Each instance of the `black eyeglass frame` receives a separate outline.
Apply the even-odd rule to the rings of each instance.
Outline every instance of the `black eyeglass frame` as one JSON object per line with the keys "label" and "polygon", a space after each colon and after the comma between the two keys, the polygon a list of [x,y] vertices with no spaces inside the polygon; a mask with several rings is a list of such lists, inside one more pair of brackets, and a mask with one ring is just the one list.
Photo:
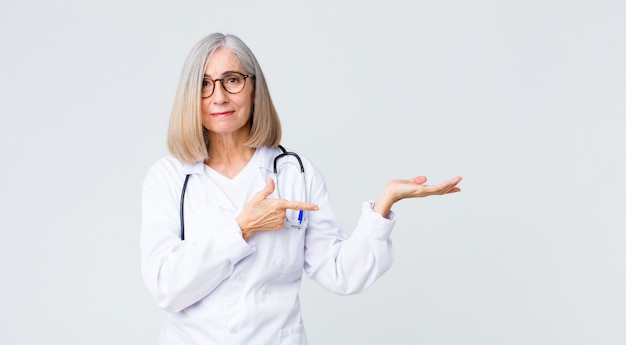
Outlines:
{"label": "black eyeglass frame", "polygon": [[[202,82],[207,81],[213,81],[213,87],[211,93],[207,96],[202,96],[202,90],[201,93],[201,98],[204,99],[211,97],[215,93],[216,82],[219,81],[222,86],[222,89],[230,94],[238,94],[245,89],[246,83],[247,78],[255,79],[255,75],[251,74],[244,74],[240,72],[235,71],[231,71],[226,73],[222,78],[211,79],[203,78]],[[235,74],[243,77],[243,86],[240,90],[236,92],[232,92],[226,89],[225,85],[223,80],[228,78],[231,74]]]}

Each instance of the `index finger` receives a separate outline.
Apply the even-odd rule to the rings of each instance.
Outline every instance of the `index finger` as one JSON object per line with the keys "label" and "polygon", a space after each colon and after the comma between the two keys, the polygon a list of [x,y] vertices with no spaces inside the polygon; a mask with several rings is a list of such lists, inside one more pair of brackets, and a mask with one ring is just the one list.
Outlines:
{"label": "index finger", "polygon": [[462,181],[462,177],[461,176],[457,176],[451,180],[452,183],[456,185],[457,184]]}
{"label": "index finger", "polygon": [[310,211],[314,211],[319,210],[318,206],[314,204],[302,202],[285,200],[280,200],[278,206],[285,209],[302,210]]}
{"label": "index finger", "polygon": [[458,176],[454,178],[442,183],[438,185],[432,186],[438,189],[444,189],[449,187],[453,187],[460,183],[462,179],[462,177]]}
{"label": "index finger", "polygon": [[456,185],[463,179],[459,176],[456,177],[448,181],[435,186],[430,186],[433,188],[432,192],[444,192],[445,194],[450,193],[452,193],[460,191],[460,188],[456,187]]}

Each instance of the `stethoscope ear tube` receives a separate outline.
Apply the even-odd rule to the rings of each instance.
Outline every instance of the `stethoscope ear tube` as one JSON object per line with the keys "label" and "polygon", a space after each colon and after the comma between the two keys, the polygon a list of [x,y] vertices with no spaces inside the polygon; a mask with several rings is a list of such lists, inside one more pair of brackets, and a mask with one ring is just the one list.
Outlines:
{"label": "stethoscope ear tube", "polygon": [[278,147],[284,152],[275,157],[273,164],[273,171],[276,176],[278,174],[277,163],[279,159],[285,156],[289,155],[295,157],[298,161],[301,171],[302,174],[304,174],[304,169],[301,158],[300,159],[299,155],[294,152],[287,152],[282,145],[278,145]]}
{"label": "stethoscope ear tube", "polygon": [[184,198],[186,191],[187,185],[190,175],[191,174],[187,174],[185,178],[184,183],[182,189],[180,201],[180,216],[181,230],[181,234],[180,236],[181,240],[184,240]]}

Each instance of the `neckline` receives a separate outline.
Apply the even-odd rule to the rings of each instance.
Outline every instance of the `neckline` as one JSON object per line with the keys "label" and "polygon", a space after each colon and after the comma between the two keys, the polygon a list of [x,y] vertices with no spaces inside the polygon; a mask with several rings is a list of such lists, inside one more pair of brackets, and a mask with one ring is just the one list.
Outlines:
{"label": "neckline", "polygon": [[260,153],[258,152],[261,151],[257,148],[250,159],[246,164],[236,175],[231,178],[227,177],[228,176],[222,174],[205,163],[205,170],[211,177],[219,179],[228,183],[232,183],[248,176],[253,169],[253,167],[257,165],[256,162],[259,158]]}

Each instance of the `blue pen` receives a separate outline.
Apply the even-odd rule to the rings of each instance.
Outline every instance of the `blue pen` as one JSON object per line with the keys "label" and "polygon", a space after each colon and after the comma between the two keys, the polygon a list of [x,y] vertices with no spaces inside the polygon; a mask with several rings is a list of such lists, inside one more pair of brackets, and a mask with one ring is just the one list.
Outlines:
{"label": "blue pen", "polygon": [[299,211],[298,220],[300,225],[302,224],[303,216],[303,210],[301,210]]}

